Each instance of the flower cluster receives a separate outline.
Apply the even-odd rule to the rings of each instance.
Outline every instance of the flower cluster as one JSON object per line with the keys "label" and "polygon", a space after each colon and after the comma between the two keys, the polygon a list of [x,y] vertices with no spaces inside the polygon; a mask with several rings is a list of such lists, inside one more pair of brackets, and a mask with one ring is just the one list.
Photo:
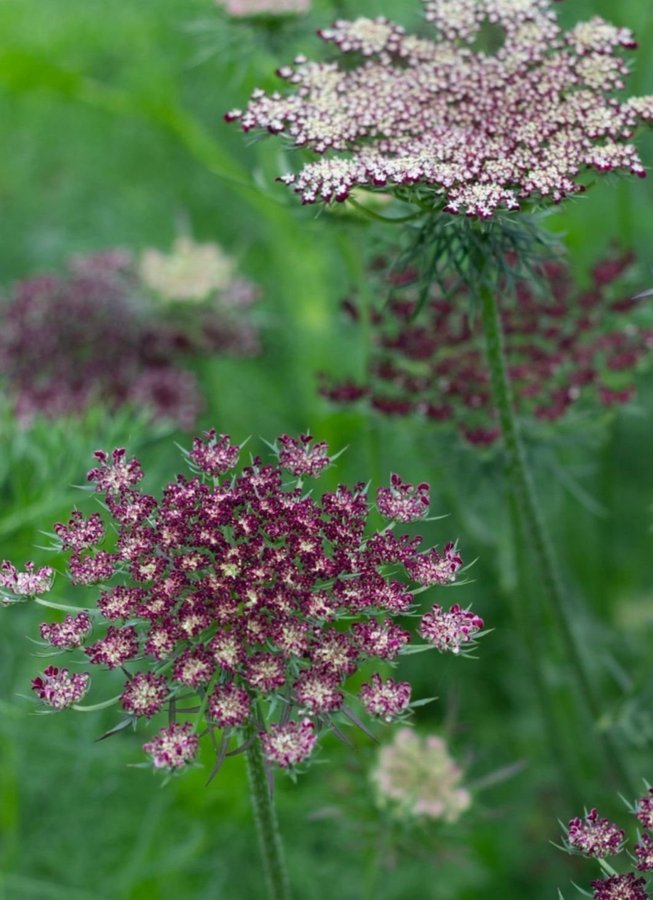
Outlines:
{"label": "flower cluster", "polygon": [[597,810],[593,808],[583,819],[575,818],[569,821],[567,839],[569,847],[574,849],[586,856],[601,858],[619,853],[623,846],[625,835],[624,831],[605,818],[600,817]]}
{"label": "flower cluster", "polygon": [[[631,139],[640,120],[653,121],[653,96],[620,101],[613,94],[623,88],[628,69],[618,51],[637,47],[633,34],[596,16],[563,33],[549,0],[425,0],[426,18],[439,30],[435,39],[413,35],[384,17],[337,21],[318,35],[341,52],[343,60],[318,63],[301,56],[277,71],[295,90],[291,93],[255,91],[246,109],[227,112],[226,121],[239,121],[244,132],[257,129],[287,136],[295,147],[310,149],[321,158],[307,163],[298,174],[286,174],[280,179],[294,188],[304,203],[344,201],[355,187],[392,189],[419,186],[429,206],[488,219],[500,207],[515,209],[527,198],[556,202],[583,189],[581,172],[588,167],[600,173],[622,168],[642,177],[646,173]],[[500,30],[503,40],[495,52],[473,48],[474,41],[483,45],[487,23]]]}
{"label": "flower cluster", "polygon": [[609,876],[592,882],[593,900],[648,900],[649,896],[641,872],[653,872],[653,794],[653,789],[649,789],[647,795],[639,799],[630,810],[646,830],[638,835],[630,865],[635,864],[635,870],[620,874],[605,861],[606,857],[622,853],[625,843],[625,832],[608,819],[600,817],[596,809],[591,809],[582,819],[578,817],[570,820],[564,838],[565,848],[570,852],[579,853],[586,857],[600,860],[603,873]]}
{"label": "flower cluster", "polygon": [[[0,302],[4,324],[0,336],[0,373],[19,419],[28,421],[39,413],[51,417],[76,414],[98,400],[114,408],[126,403],[150,409],[154,416],[171,420],[186,428],[192,427],[202,404],[195,376],[182,365],[187,357],[221,352],[245,356],[258,351],[258,333],[244,312],[258,296],[254,285],[234,276],[234,264],[214,245],[193,245],[186,241],[178,245],[169,259],[152,250],[145,252],[140,262],[125,252],[108,252],[71,261],[67,274],[42,276],[17,283],[11,295]],[[159,303],[159,298],[194,301],[193,311]]]}
{"label": "flower cluster", "polygon": [[216,0],[216,4],[225,8],[228,15],[239,18],[263,15],[273,16],[302,13],[307,12],[311,6],[311,0]]}
{"label": "flower cluster", "polygon": [[68,669],[51,665],[46,668],[41,676],[35,678],[32,682],[32,688],[40,699],[49,707],[55,710],[61,710],[80,701],[88,690],[90,682],[90,676],[86,673],[77,673],[71,674]]}
{"label": "flower cluster", "polygon": [[400,816],[435,819],[453,822],[471,805],[471,796],[465,788],[461,787],[462,771],[450,756],[445,742],[439,735],[421,736],[412,729],[404,727],[396,731],[393,741],[380,748],[375,768],[371,771],[371,779],[376,791],[378,804],[383,807],[387,806]]}
{"label": "flower cluster", "polygon": [[[514,300],[507,290],[501,309],[509,375],[513,385],[518,413],[544,421],[555,421],[571,410],[588,405],[610,407],[628,402],[634,396],[633,371],[653,347],[653,324],[643,305],[620,292],[618,280],[633,262],[630,253],[599,262],[591,272],[591,283],[585,290],[576,287],[566,266],[554,261],[539,266],[537,283],[517,282]],[[390,301],[372,316],[373,348],[367,377],[364,382],[336,381],[324,376],[319,390],[336,404],[363,401],[387,416],[419,415],[431,421],[453,425],[469,443],[490,444],[499,436],[479,316],[471,317],[464,287],[458,287],[445,297],[434,284],[423,309],[415,316],[418,306],[417,289],[411,285],[412,272],[394,275]],[[349,318],[358,318],[358,309],[349,300],[346,305]]]}
{"label": "flower cluster", "polygon": [[[364,484],[338,487],[320,497],[301,488],[304,477],[317,477],[332,460],[326,445],[305,434],[296,439],[283,434],[271,448],[277,460],[269,465],[257,457],[238,471],[240,448],[213,430],[194,440],[187,458],[196,475],[178,477],[164,487],[161,500],[141,491],[142,465],[123,450],[97,451],[88,478],[102,498],[111,521],[104,525],[96,512],[86,518],[75,510],[68,522],[54,526],[62,548],[69,552],[68,573],[71,583],[98,586],[97,608],[67,615],[63,621],[41,625],[41,638],[56,649],[82,651],[89,663],[109,669],[124,680],[119,701],[128,721],[147,720],[164,711],[169,722],[145,747],[156,767],[179,768],[194,759],[200,734],[222,729],[223,740],[259,738],[268,761],[284,767],[295,766],[311,754],[319,735],[338,716],[359,722],[354,706],[385,722],[398,718],[409,709],[411,684],[384,676],[413,636],[397,619],[412,614],[427,645],[457,652],[483,622],[453,606],[451,614],[474,627],[453,629],[438,605],[425,615],[418,610],[413,591],[453,581],[463,562],[452,543],[442,550],[421,548],[421,538],[396,535],[394,525],[421,520],[428,510],[428,484],[412,486],[393,475],[391,487],[379,489],[379,512],[389,520],[387,528],[369,533],[370,505]],[[32,686],[43,702],[56,709],[75,703],[88,686],[89,677],[50,667]],[[5,587],[15,591],[21,577],[7,562],[2,569]],[[360,669],[366,677],[356,696],[348,691],[347,680]],[[48,578],[33,576],[23,594],[51,587]]]}
{"label": "flower cluster", "polygon": [[0,594],[3,603],[7,604],[15,602],[20,602],[34,596],[46,593],[51,589],[54,572],[51,567],[43,567],[35,570],[34,564],[30,562],[26,563],[24,572],[19,572],[13,564],[8,561],[4,561],[0,566]]}

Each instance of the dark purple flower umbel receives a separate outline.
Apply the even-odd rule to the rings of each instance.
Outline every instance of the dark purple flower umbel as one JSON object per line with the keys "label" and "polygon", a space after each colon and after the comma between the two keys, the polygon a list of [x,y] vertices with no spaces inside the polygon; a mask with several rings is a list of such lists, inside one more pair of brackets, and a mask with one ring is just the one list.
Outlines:
{"label": "dark purple flower umbel", "polygon": [[217,353],[249,355],[258,351],[257,333],[245,309],[258,297],[254,286],[227,273],[222,280],[202,278],[199,288],[207,292],[181,307],[160,293],[174,273],[176,291],[198,289],[198,274],[192,284],[179,278],[179,266],[160,275],[156,288],[147,281],[131,254],[115,251],[73,260],[66,274],[41,276],[17,283],[9,297],[0,300],[2,319],[0,334],[0,378],[20,420],[28,421],[38,414],[53,417],[78,414],[96,401],[114,408],[127,404],[150,410],[155,417],[170,420],[185,428],[192,428],[202,405],[196,378],[185,366],[189,357]]}
{"label": "dark purple flower umbel", "polygon": [[[573,410],[609,408],[627,403],[635,394],[634,373],[653,348],[653,319],[645,302],[632,299],[619,279],[632,264],[632,255],[626,253],[596,263],[588,287],[578,288],[564,264],[550,262],[539,267],[532,282],[518,281],[514,298],[507,290],[500,306],[508,367],[518,413],[542,422],[554,422]],[[392,275],[390,300],[372,314],[370,329],[373,341],[366,378],[357,383],[322,376],[320,392],[337,404],[364,403],[383,415],[394,417],[414,416],[457,430],[466,441],[479,445],[492,444],[499,436],[498,420],[494,407],[480,318],[469,314],[469,297],[460,285],[446,295],[433,284],[423,308],[419,309],[418,289],[410,272]],[[358,319],[358,312],[351,300],[344,305],[350,319]]]}
{"label": "dark purple flower umbel", "polygon": [[[277,71],[293,90],[269,93],[256,89],[246,109],[227,112],[227,121],[238,121],[244,131],[261,130],[286,137],[293,146],[310,150],[319,157],[280,179],[298,192],[304,203],[344,201],[356,187],[390,190],[416,186],[423,191],[422,200],[432,208],[489,219],[498,208],[517,209],[524,200],[556,202],[583,189],[582,172],[588,168],[600,173],[622,169],[642,177],[646,173],[631,139],[639,122],[653,120],[653,96],[618,100],[614,92],[623,88],[628,69],[619,52],[637,47],[633,34],[596,16],[564,33],[548,0],[425,0],[426,19],[437,29],[434,37],[418,36],[383,17],[336,21],[318,35],[341,54],[328,62],[313,62],[302,56]],[[483,27],[488,23],[501,33],[500,45],[495,51],[483,50]]]}
{"label": "dark purple flower umbel", "polygon": [[[458,652],[470,647],[482,626],[480,618],[453,605],[450,624],[439,605],[429,612],[420,609],[413,592],[426,586],[450,584],[462,567],[462,558],[451,542],[441,550],[421,547],[421,538],[398,535],[394,526],[423,518],[428,510],[428,484],[410,485],[394,474],[389,488],[379,490],[378,510],[389,522],[381,532],[369,528],[371,506],[363,483],[323,493],[303,488],[304,479],[318,477],[332,461],[327,445],[304,435],[297,439],[284,435],[271,447],[276,457],[270,464],[257,457],[238,470],[239,447],[213,430],[194,440],[188,459],[197,475],[177,478],[165,486],[160,500],[140,490],[143,468],[122,449],[96,452],[96,464],[87,476],[102,497],[110,519],[103,525],[97,512],[86,518],[75,511],[68,523],[54,527],[64,549],[69,551],[69,578],[73,585],[98,585],[98,607],[41,627],[41,636],[51,647],[85,653],[88,662],[125,677],[119,701],[128,721],[147,720],[165,712],[168,722],[145,746],[156,767],[176,769],[193,760],[201,734],[221,730],[225,741],[259,736],[268,761],[287,767],[300,763],[311,753],[319,735],[341,717],[357,723],[365,713],[387,722],[402,716],[410,709],[411,685],[387,674],[413,639],[405,613],[415,616],[421,647]],[[51,669],[33,684],[40,698],[56,708],[74,704],[88,684],[88,674],[70,676],[67,669]],[[16,590],[16,569],[4,564],[6,590]],[[361,671],[362,687],[349,688],[349,678]]]}

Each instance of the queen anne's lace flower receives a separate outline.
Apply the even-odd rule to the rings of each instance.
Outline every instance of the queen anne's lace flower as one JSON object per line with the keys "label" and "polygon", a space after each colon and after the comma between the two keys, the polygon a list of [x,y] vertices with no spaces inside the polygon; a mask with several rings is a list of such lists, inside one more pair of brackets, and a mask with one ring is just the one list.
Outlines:
{"label": "queen anne's lace flower", "polygon": [[376,789],[379,805],[388,806],[399,815],[444,820],[452,823],[470,806],[471,798],[469,792],[461,786],[462,771],[450,757],[445,741],[437,735],[423,736],[406,727],[396,730],[393,740],[380,748],[376,765],[371,773],[371,779]]}
{"label": "queen anne's lace flower", "polygon": [[[277,73],[295,88],[290,94],[254,92],[246,109],[227,113],[227,121],[239,121],[244,131],[259,129],[287,136],[294,146],[307,148],[322,156],[295,174],[284,175],[281,180],[295,189],[305,203],[344,201],[356,186],[398,188],[418,185],[431,191],[433,207],[484,218],[491,217],[499,206],[514,210],[528,198],[556,202],[584,188],[579,176],[589,167],[601,173],[622,168],[642,177],[646,172],[630,140],[639,120],[653,120],[653,97],[616,100],[611,91],[621,87],[628,70],[617,51],[636,47],[632,33],[595,17],[565,33],[559,27],[549,0],[425,0],[426,16],[439,32],[435,39],[416,37],[385,18],[340,20],[318,33],[323,41],[335,45],[346,58],[341,62],[316,63],[300,57]],[[472,48],[487,21],[503,32],[502,45],[493,53]]]}
{"label": "queen anne's lace flower", "polygon": [[[109,520],[104,526],[98,513],[86,518],[77,513],[55,530],[70,555],[68,576],[74,584],[99,582],[97,607],[93,616],[93,642],[85,645],[92,618],[87,611],[41,627],[42,637],[57,648],[81,647],[89,662],[125,675],[119,702],[130,723],[166,712],[169,722],[145,747],[156,767],[177,769],[194,759],[200,734],[223,729],[222,741],[240,738],[242,748],[258,734],[267,760],[288,768],[307,758],[320,734],[339,717],[358,721],[353,706],[387,722],[408,711],[412,687],[406,682],[382,677],[374,669],[394,663],[413,635],[396,620],[408,611],[420,616],[412,589],[452,582],[463,561],[453,544],[421,551],[421,538],[397,535],[391,527],[376,532],[368,526],[372,511],[363,483],[322,494],[301,488],[305,476],[317,477],[333,461],[325,443],[284,435],[271,447],[277,458],[270,465],[257,458],[238,471],[240,448],[213,430],[194,440],[187,458],[196,473],[190,479],[180,475],[164,487],[161,500],[140,491],[143,468],[122,449],[97,452],[88,479],[102,496]],[[422,517],[428,508],[428,484],[410,485],[396,475],[378,503],[397,523]],[[34,687],[52,707],[70,705],[85,682],[56,669]],[[348,692],[348,678],[363,667],[372,677],[354,694]],[[6,583],[14,586],[19,579],[14,567],[6,562],[1,572]],[[110,536],[112,551],[101,549]],[[180,715],[193,720],[179,724]]]}
{"label": "queen anne's lace flower", "polygon": [[[623,280],[634,260],[629,252],[602,260],[593,267],[589,285],[581,288],[575,284],[566,265],[552,261],[537,268],[535,276],[542,290],[519,280],[514,299],[507,289],[500,305],[508,368],[518,412],[541,422],[554,422],[576,409],[604,409],[627,403],[635,393],[634,374],[653,349],[653,319],[646,304],[633,299]],[[336,404],[364,402],[383,415],[395,417],[416,416],[445,427],[455,427],[467,442],[482,445],[492,444],[500,434],[491,391],[480,318],[468,315],[469,298],[460,286],[447,296],[433,284],[423,309],[415,316],[418,302],[414,271],[393,274],[390,301],[373,313],[370,329],[373,342],[367,376],[359,382],[322,378],[321,392]],[[358,319],[357,307],[347,300],[346,308],[349,318]]]}
{"label": "queen anne's lace flower", "polygon": [[[155,417],[176,421],[183,427],[192,427],[201,405],[196,378],[184,365],[186,357],[219,352],[245,356],[258,352],[257,330],[244,312],[258,297],[257,287],[234,274],[235,266],[216,245],[194,245],[184,242],[172,260],[157,251],[149,250],[141,270],[129,253],[112,251],[70,261],[67,273],[29,279],[16,284],[10,297],[0,299],[3,325],[0,335],[0,378],[19,418],[27,422],[38,414],[53,417],[78,414],[96,401],[114,408],[126,403],[150,410]],[[162,316],[160,297],[194,300],[193,310],[168,307]]]}

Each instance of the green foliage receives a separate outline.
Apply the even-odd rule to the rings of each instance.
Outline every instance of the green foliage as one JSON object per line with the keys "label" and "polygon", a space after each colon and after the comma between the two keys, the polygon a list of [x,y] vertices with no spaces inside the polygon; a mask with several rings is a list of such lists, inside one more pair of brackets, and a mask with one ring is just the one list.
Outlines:
{"label": "green foliage", "polygon": [[[337,481],[385,482],[390,471],[433,484],[433,511],[450,517],[429,527],[458,539],[466,561],[479,557],[471,578],[450,600],[474,607],[492,629],[473,661],[418,654],[402,661],[401,674],[415,683],[415,694],[440,698],[416,712],[422,730],[445,732],[473,782],[515,765],[515,775],[476,794],[472,807],[456,825],[431,824],[398,834],[375,807],[367,773],[376,748],[362,735],[351,749],[333,740],[315,767],[295,785],[278,778],[277,799],[292,881],[301,900],[404,900],[466,900],[525,897],[543,900],[597,875],[549,846],[558,836],[557,821],[578,814],[552,755],[527,673],[528,651],[516,638],[515,617],[528,598],[516,596],[517,564],[499,454],[474,450],[428,425],[335,410],[315,393],[317,371],[335,364],[363,370],[367,347],[340,322],[337,303],[364,277],[361,263],[370,241],[362,219],[304,210],[273,179],[285,167],[273,142],[248,144],[220,120],[225,110],[242,104],[254,85],[271,86],[273,68],[317,46],[310,30],[340,14],[388,14],[414,24],[416,1],[319,2],[310,17],[272,34],[225,20],[210,0],[132,2],[128,0],[5,0],[0,6],[0,132],[0,255],[3,283],[62,266],[70,255],[111,247],[169,247],[182,221],[198,239],[216,240],[237,256],[244,271],[262,285],[267,320],[262,358],[202,362],[197,369],[207,396],[201,427],[214,426],[238,440],[310,430],[334,448],[348,447],[330,476]],[[31,607],[3,611],[0,664],[0,896],[4,900],[257,900],[263,893],[242,757],[229,760],[207,788],[212,761],[163,787],[148,771],[129,766],[141,760],[141,737],[129,731],[95,743],[116,721],[114,713],[34,717],[25,696],[39,665],[25,636],[36,637],[39,614]],[[634,769],[651,780],[651,541],[653,380],[644,376],[637,409],[595,430],[580,424],[572,439],[541,448],[546,435],[533,431],[529,450],[540,467],[539,492],[573,596],[570,610],[603,696],[601,727],[611,728],[630,753]],[[0,411],[0,559],[48,561],[43,535],[75,505],[91,511],[93,499],[79,490],[96,447],[125,446],[142,457],[152,490],[180,464],[175,442],[188,445],[188,436],[153,429],[131,412],[112,416],[95,409],[82,419],[18,428],[6,407]],[[651,265],[653,202],[650,183],[629,180],[602,185],[549,219],[550,231],[564,234],[575,265],[582,271],[615,240],[634,247],[644,268]],[[568,727],[567,747],[575,759],[576,789],[583,803],[610,812],[623,785],[602,783],[585,748],[592,739],[575,721],[563,655],[551,632],[539,635],[549,660],[543,676]],[[634,76],[637,94],[652,90],[653,22],[641,0],[577,0],[561,13],[570,20],[597,13],[635,28],[642,43]],[[653,144],[648,136],[639,141],[644,160],[653,161]]]}

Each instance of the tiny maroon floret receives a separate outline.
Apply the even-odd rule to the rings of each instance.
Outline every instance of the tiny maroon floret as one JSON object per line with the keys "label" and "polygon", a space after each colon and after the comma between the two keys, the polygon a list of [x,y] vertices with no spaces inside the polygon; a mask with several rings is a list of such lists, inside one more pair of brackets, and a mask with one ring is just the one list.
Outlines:
{"label": "tiny maroon floret", "polygon": [[300,723],[292,721],[284,725],[274,725],[265,733],[261,734],[261,741],[266,759],[284,768],[296,765],[304,761],[313,751],[317,738],[314,725],[309,718],[304,718]]}
{"label": "tiny maroon floret", "polygon": [[40,634],[43,639],[53,646],[62,649],[73,649],[81,646],[92,630],[92,624],[89,616],[85,611],[75,615],[67,615],[62,623],[45,623],[40,626]]}
{"label": "tiny maroon floret", "polygon": [[424,553],[415,555],[407,561],[406,568],[410,576],[421,585],[427,585],[446,584],[454,581],[457,573],[462,565],[462,558],[453,543],[448,543],[441,554],[436,548],[432,548]]}
{"label": "tiny maroon floret", "polygon": [[422,617],[419,632],[422,637],[442,652],[450,651],[457,656],[465,644],[471,644],[476,634],[484,628],[484,620],[469,610],[461,608],[458,604],[454,604],[448,611],[437,605]]}
{"label": "tiny maroon floret", "polygon": [[287,435],[280,436],[278,442],[281,447],[279,454],[279,465],[298,477],[306,476],[317,477],[330,462],[326,442],[319,442],[311,445],[313,438],[311,434],[303,434],[298,440]]}
{"label": "tiny maroon floret", "polygon": [[143,716],[150,718],[161,710],[169,692],[165,677],[149,672],[139,672],[128,681],[120,699],[124,710],[136,716]]}
{"label": "tiny maroon floret", "polygon": [[32,597],[51,591],[54,572],[49,566],[35,569],[33,562],[26,562],[24,572],[19,572],[11,562],[4,560],[0,567],[0,589],[4,588],[16,597]]}
{"label": "tiny maroon floret", "polygon": [[67,525],[60,523],[55,524],[54,531],[61,540],[63,549],[79,551],[96,546],[103,540],[105,532],[101,517],[97,512],[85,519],[79,511],[74,511]]}
{"label": "tiny maroon floret", "polygon": [[86,693],[90,685],[90,675],[86,673],[72,673],[67,669],[54,666],[48,666],[41,675],[32,680],[32,688],[43,702],[55,710],[60,710],[79,702]]}
{"label": "tiny maroon floret", "polygon": [[120,628],[109,626],[105,637],[84,650],[91,663],[104,665],[112,669],[121,666],[127,661],[136,657],[139,651],[137,632],[134,626],[127,626]]}
{"label": "tiny maroon floret", "polygon": [[155,768],[179,769],[187,765],[193,761],[196,755],[199,743],[190,723],[179,724],[175,722],[169,726],[162,728],[158,734],[150,741],[143,745],[144,751],[151,756]]}
{"label": "tiny maroon floret", "polygon": [[111,457],[103,450],[97,450],[94,454],[100,465],[88,471],[87,480],[94,482],[96,491],[106,492],[110,494],[116,494],[139,483],[144,475],[140,463],[136,458],[126,459],[126,449],[118,448],[112,452]]}
{"label": "tiny maroon floret", "polygon": [[325,669],[316,668],[306,670],[299,676],[294,686],[294,695],[300,709],[313,714],[332,712],[342,707],[344,700],[344,695],[340,687],[340,681],[334,673]]}
{"label": "tiny maroon floret", "polygon": [[606,818],[600,818],[597,809],[593,808],[586,815],[584,819],[576,818],[571,819],[568,825],[567,842],[570,847],[589,857],[602,858],[619,853],[623,845],[625,834],[623,830]]}
{"label": "tiny maroon floret", "polygon": [[249,718],[251,706],[249,694],[243,687],[232,682],[228,682],[217,687],[209,697],[208,706],[208,716],[220,727],[233,727],[243,725]]}
{"label": "tiny maroon floret", "polygon": [[404,523],[415,521],[422,518],[428,513],[430,499],[429,484],[421,483],[416,486],[403,482],[399,475],[393,473],[391,477],[391,486],[387,488],[379,488],[377,495],[377,508],[383,517]]}
{"label": "tiny maroon floret", "polygon": [[384,680],[376,672],[372,677],[371,682],[364,684],[361,688],[359,694],[361,701],[366,709],[371,715],[390,721],[406,710],[410,701],[411,687],[408,682],[396,682],[391,679]]}
{"label": "tiny maroon floret", "polygon": [[192,450],[188,453],[190,460],[202,471],[214,477],[230,470],[237,464],[241,448],[232,445],[228,436],[222,434],[218,439],[215,428],[205,433],[204,438],[194,438]]}

